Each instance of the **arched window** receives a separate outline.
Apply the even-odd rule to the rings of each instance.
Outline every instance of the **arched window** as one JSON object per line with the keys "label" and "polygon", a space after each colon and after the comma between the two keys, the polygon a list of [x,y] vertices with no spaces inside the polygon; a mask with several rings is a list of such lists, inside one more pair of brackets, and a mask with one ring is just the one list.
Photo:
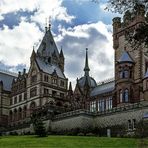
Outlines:
{"label": "arched window", "polygon": [[124,100],[125,102],[129,102],[129,93],[128,89],[125,89],[124,94]]}
{"label": "arched window", "polygon": [[14,119],[13,117],[14,121],[17,121],[17,109],[15,109],[14,112]]}
{"label": "arched window", "polygon": [[124,73],[124,78],[128,78],[129,77],[129,73],[128,70],[125,70]]}
{"label": "arched window", "polygon": [[11,123],[13,119],[13,114],[11,110],[10,110],[9,115],[9,119]]}
{"label": "arched window", "polygon": [[120,103],[124,102],[123,101],[123,91],[121,90],[119,91],[120,99]]}
{"label": "arched window", "polygon": [[24,106],[23,111],[23,118],[26,118],[27,114],[27,108],[28,107]]}
{"label": "arched window", "polygon": [[22,118],[22,108],[19,108],[18,115],[18,120],[21,120]]}

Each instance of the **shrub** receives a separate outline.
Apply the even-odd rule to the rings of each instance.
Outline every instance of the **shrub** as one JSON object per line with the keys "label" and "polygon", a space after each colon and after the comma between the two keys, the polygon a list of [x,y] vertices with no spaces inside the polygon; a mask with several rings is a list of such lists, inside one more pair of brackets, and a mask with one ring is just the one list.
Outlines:
{"label": "shrub", "polygon": [[84,136],[86,134],[82,133],[78,133],[77,136]]}
{"label": "shrub", "polygon": [[87,133],[86,136],[95,136],[95,134],[91,133]]}
{"label": "shrub", "polygon": [[42,119],[35,115],[32,116],[32,121],[35,133],[37,135],[40,137],[46,137],[47,135],[46,129],[45,129],[43,121],[41,120]]}

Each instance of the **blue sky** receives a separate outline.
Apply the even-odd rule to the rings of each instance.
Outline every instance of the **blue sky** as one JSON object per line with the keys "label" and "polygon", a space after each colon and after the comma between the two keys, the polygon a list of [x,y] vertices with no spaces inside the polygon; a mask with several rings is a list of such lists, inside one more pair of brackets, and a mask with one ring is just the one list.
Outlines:
{"label": "blue sky", "polygon": [[29,68],[30,60],[30,56],[32,51],[32,47],[35,46],[36,51],[44,34],[45,22],[46,18],[50,18],[52,26],[52,31],[59,50],[62,45],[65,56],[66,61],[65,69],[65,73],[69,80],[75,83],[77,77],[79,78],[83,75],[83,71],[85,54],[85,48],[89,48],[89,65],[91,70],[91,74],[96,80],[98,82],[108,78],[113,77],[114,65],[113,61],[114,57],[114,51],[112,47],[112,18],[118,15],[104,10],[106,4],[106,0],[103,0],[98,3],[95,3],[90,0],[25,0],[10,0],[8,3],[8,0],[1,0],[0,3],[0,68],[5,69],[16,72],[23,69],[24,67]]}

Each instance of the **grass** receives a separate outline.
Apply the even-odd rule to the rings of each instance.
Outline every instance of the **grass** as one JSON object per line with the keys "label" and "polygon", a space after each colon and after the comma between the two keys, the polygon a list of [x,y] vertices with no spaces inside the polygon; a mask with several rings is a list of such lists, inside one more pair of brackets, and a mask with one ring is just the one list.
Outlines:
{"label": "grass", "polygon": [[[98,137],[94,137],[68,136],[49,136],[44,138],[40,138],[33,136],[5,136],[0,138],[0,148],[136,148],[140,147],[141,148],[141,144],[139,139],[127,138],[116,138]],[[142,147],[146,147],[148,143],[148,139],[145,139],[142,144]]]}

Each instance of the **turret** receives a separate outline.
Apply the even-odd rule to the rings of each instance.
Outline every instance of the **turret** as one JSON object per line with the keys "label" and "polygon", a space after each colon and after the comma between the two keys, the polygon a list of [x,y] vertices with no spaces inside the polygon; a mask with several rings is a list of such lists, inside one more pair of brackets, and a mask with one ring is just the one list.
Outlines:
{"label": "turret", "polygon": [[114,49],[117,49],[119,45],[119,43],[117,33],[119,30],[120,28],[121,30],[121,18],[119,17],[115,17],[113,20],[113,45]]}
{"label": "turret", "polygon": [[130,103],[134,102],[134,96],[132,96],[134,77],[133,75],[134,71],[134,62],[130,55],[127,51],[124,51],[121,56],[119,60],[117,61],[116,66],[116,73],[115,78],[116,82],[117,96],[116,95],[117,101],[117,105],[121,106],[122,104],[124,105],[126,103]]}
{"label": "turret", "polygon": [[61,46],[61,52],[60,50],[59,58],[60,60],[59,61],[60,63],[59,64],[62,71],[63,73],[64,71],[64,64],[65,60],[62,48]]}
{"label": "turret", "polygon": [[73,94],[72,85],[70,81],[69,85],[68,94],[68,95],[70,98]]}
{"label": "turret", "polygon": [[34,46],[33,49],[30,60],[31,62],[31,63],[35,60],[36,56],[36,54],[34,50]]}
{"label": "turret", "polygon": [[117,17],[113,18],[113,34],[117,32],[120,27],[121,29],[121,18],[120,17]]}

